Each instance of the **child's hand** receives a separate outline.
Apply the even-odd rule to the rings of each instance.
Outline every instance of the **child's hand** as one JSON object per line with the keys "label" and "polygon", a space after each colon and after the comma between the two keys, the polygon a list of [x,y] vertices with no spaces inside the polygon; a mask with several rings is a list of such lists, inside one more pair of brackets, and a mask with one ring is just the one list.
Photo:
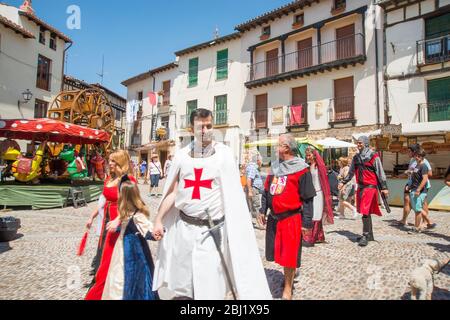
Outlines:
{"label": "child's hand", "polygon": [[416,191],[415,194],[417,197],[420,196],[420,191]]}
{"label": "child's hand", "polygon": [[154,227],[153,230],[153,236],[156,241],[160,241],[163,238],[164,234],[164,227],[160,221],[155,221]]}

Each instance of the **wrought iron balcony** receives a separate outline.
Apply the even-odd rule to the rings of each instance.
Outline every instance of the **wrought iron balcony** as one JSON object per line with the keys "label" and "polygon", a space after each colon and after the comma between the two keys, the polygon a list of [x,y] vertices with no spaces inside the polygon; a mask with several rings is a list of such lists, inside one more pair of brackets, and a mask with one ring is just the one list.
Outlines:
{"label": "wrought iron balcony", "polygon": [[141,146],[142,144],[142,136],[140,135],[136,135],[136,134],[132,136],[131,143],[132,146]]}
{"label": "wrought iron balcony", "polygon": [[417,65],[420,66],[448,61],[450,60],[450,34],[436,38],[430,39],[425,39],[417,42]]}
{"label": "wrought iron balcony", "polygon": [[180,128],[182,129],[186,129],[190,127],[190,117],[186,115],[181,115],[180,118]]}
{"label": "wrought iron balcony", "polygon": [[422,123],[424,122],[445,121],[450,120],[450,99],[445,101],[419,104],[418,109],[418,122]]}
{"label": "wrought iron balcony", "polygon": [[287,127],[289,128],[296,127],[300,127],[308,125],[307,107],[308,103],[305,103],[300,106],[290,106],[288,107],[287,118]]}
{"label": "wrought iron balcony", "polygon": [[253,86],[252,82],[268,80],[272,80],[287,78],[302,74],[307,74],[321,70],[337,67],[341,65],[360,62],[365,60],[365,46],[364,44],[365,38],[363,34],[358,33],[351,36],[328,42],[298,51],[282,55],[276,58],[256,63],[251,66],[249,80],[246,86]]}
{"label": "wrought iron balcony", "polygon": [[355,114],[355,96],[350,96],[348,97],[341,97],[332,99],[329,111],[330,124],[334,124],[342,122],[351,122],[356,123]]}

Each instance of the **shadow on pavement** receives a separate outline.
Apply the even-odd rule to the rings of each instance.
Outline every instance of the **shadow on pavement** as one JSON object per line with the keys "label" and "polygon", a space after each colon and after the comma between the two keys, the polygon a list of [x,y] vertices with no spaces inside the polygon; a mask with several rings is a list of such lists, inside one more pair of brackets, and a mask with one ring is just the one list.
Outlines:
{"label": "shadow on pavement", "polygon": [[[432,296],[432,300],[449,300],[450,298],[450,291],[447,290],[442,288],[436,287],[434,287],[434,290]],[[401,300],[411,300],[411,291],[407,291],[401,298]]]}
{"label": "shadow on pavement", "polygon": [[12,250],[12,249],[9,244],[9,242],[2,242],[4,243],[0,243],[0,254],[4,253],[8,251]]}
{"label": "shadow on pavement", "polygon": [[449,245],[445,245],[440,243],[427,243],[427,245],[428,245],[435,248],[435,250],[445,253],[448,252],[450,252],[450,247]]}
{"label": "shadow on pavement", "polygon": [[265,269],[266,277],[267,279],[271,279],[272,280],[268,281],[270,290],[272,295],[274,299],[279,299],[282,297],[282,293],[284,288],[284,277],[283,273],[277,270],[269,269]]}
{"label": "shadow on pavement", "polygon": [[361,236],[361,235],[353,233],[354,232],[346,231],[332,231],[327,234],[331,234],[335,233],[345,237],[349,240],[354,243],[356,243],[358,242],[357,238]]}
{"label": "shadow on pavement", "polygon": [[424,231],[423,234],[424,234],[431,237],[444,239],[445,240],[449,242],[450,242],[450,237],[446,235],[430,231]]}
{"label": "shadow on pavement", "polygon": [[385,220],[385,222],[387,222],[389,226],[397,229],[401,231],[408,231],[411,229],[407,226],[403,225],[398,222],[398,220],[392,219],[390,220]]}

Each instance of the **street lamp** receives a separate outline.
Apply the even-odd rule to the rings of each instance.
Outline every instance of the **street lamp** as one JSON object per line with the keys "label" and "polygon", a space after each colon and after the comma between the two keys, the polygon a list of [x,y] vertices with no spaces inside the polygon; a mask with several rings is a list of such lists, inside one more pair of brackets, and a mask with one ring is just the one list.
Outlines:
{"label": "street lamp", "polygon": [[29,102],[32,98],[33,97],[33,93],[28,89],[22,93],[23,100],[18,100],[18,105],[19,109],[21,104],[25,104]]}

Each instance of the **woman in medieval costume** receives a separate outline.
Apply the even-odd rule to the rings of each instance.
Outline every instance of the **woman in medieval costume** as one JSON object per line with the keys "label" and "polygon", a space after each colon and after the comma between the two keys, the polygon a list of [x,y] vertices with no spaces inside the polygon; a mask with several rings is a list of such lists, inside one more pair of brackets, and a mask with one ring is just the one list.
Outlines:
{"label": "woman in medieval costume", "polygon": [[326,165],[317,150],[310,147],[306,148],[306,159],[309,164],[313,182],[317,194],[314,200],[314,205],[313,228],[305,233],[304,239],[309,245],[313,245],[316,243],[325,243],[325,236],[323,226],[325,224],[334,224],[334,217],[332,208],[330,188],[329,185]]}
{"label": "woman in medieval costume", "polygon": [[[109,160],[109,164],[110,176],[105,180],[103,194],[106,199],[105,211],[102,225],[102,229],[98,244],[97,256],[94,263],[95,277],[91,287],[85,298],[87,300],[101,300],[103,290],[107,275],[114,246],[119,236],[119,232],[113,229],[114,226],[110,226],[112,221],[118,221],[118,206],[119,190],[118,186],[123,175],[129,172],[130,157],[126,151],[120,150],[110,155]],[[91,216],[87,224],[87,229],[91,227],[94,219],[99,214],[97,209]],[[132,181],[136,181],[133,177],[129,177]]]}
{"label": "woman in medieval costume", "polygon": [[150,240],[154,238],[151,233],[152,225],[149,219],[150,214],[148,209],[141,198],[137,184],[133,182],[125,175],[122,179],[119,187],[120,191],[118,203],[119,218],[121,223],[120,229],[121,229],[120,235],[115,245],[108,274],[102,296],[102,300],[153,300],[158,299],[158,294],[152,290],[154,265],[149,246],[146,239]]}

